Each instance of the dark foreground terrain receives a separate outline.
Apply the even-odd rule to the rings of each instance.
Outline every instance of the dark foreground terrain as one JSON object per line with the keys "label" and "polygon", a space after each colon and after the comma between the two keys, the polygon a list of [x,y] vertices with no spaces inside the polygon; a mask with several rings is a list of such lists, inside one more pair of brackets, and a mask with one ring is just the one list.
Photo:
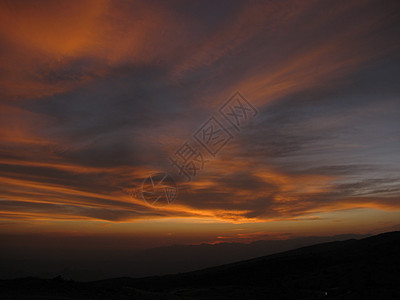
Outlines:
{"label": "dark foreground terrain", "polygon": [[377,235],[359,240],[352,239],[340,242],[325,243],[249,260],[188,273],[136,279],[128,278],[120,278],[90,282],[79,282],[64,280],[60,278],[49,279],[27,278],[0,281],[0,299],[292,299],[400,299],[400,231]]}

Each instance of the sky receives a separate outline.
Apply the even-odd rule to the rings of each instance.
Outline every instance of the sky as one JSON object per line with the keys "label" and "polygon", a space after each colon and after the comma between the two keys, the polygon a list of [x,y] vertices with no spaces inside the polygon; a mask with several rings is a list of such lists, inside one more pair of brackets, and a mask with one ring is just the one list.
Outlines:
{"label": "sky", "polygon": [[[399,30],[400,12],[398,1],[311,1],[149,1],[75,0],[69,1],[0,1],[0,237],[31,237],[27,243],[34,245],[37,236],[82,236],[111,239],[122,247],[126,241],[137,247],[148,247],[178,243],[193,244],[227,241],[246,242],[260,239],[384,231],[400,224],[400,84]],[[159,207],[148,204],[137,192],[145,178],[158,173],[171,174],[178,187],[177,197],[171,204]],[[170,160],[187,140],[203,152],[205,164],[189,182],[181,176]],[[195,142],[194,136],[214,115],[232,138],[214,155],[210,155]],[[239,94],[256,110],[238,130],[221,117],[220,107]]]}

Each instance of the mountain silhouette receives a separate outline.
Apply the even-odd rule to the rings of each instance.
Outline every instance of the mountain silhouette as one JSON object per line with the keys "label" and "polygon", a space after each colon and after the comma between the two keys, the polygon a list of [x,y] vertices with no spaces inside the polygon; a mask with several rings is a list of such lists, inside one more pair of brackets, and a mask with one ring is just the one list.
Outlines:
{"label": "mountain silhouette", "polygon": [[400,231],[395,231],[357,240],[353,239],[324,243],[252,259],[191,272],[134,279],[130,278],[119,278],[88,282],[77,282],[59,277],[52,279],[26,278],[0,281],[0,298],[9,299],[200,299],[400,299]]}
{"label": "mountain silhouette", "polygon": [[[86,239],[78,238],[79,239],[60,237],[45,239],[39,236],[35,238],[35,243],[44,246],[37,249],[30,247],[31,244],[25,242],[25,237],[29,240],[33,237],[22,236],[18,241],[8,239],[4,236],[0,236],[0,240],[6,245],[18,245],[13,247],[0,247],[0,279],[6,279],[28,277],[52,278],[60,275],[64,278],[79,281],[92,281],[118,277],[131,277],[135,278],[188,272],[277,253],[320,243],[364,238],[371,235],[346,234],[330,236],[311,236],[282,239],[259,240],[249,243],[227,242],[212,244],[207,243],[192,245],[175,245],[139,250],[123,244],[115,248],[108,248],[103,246],[109,244],[117,244],[122,241],[115,239],[96,240],[93,236]],[[21,251],[24,244],[29,250],[28,254]]]}

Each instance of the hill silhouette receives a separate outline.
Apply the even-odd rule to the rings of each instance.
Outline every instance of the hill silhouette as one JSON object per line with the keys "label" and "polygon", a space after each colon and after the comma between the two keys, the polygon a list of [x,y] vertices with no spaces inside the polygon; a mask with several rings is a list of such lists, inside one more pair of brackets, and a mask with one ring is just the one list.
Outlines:
{"label": "hill silhouette", "polygon": [[[0,239],[3,243],[3,247],[0,247],[0,279],[7,279],[27,277],[53,278],[60,275],[64,278],[79,281],[92,281],[120,277],[130,277],[135,278],[188,272],[268,255],[325,242],[340,241],[354,238],[360,239],[371,235],[346,234],[330,236],[309,236],[284,239],[274,239],[260,240],[249,243],[227,242],[213,244],[175,245],[139,250],[131,247],[117,238],[111,239],[98,239],[91,237],[81,238],[67,237],[20,236],[17,240],[0,234]],[[103,245],[119,244],[118,248],[108,248]],[[32,244],[41,246],[32,248]]]}
{"label": "hill silhouette", "polygon": [[248,260],[187,273],[141,278],[119,278],[89,282],[77,282],[56,277],[52,279],[25,278],[0,281],[0,298],[9,299],[200,299],[400,299],[400,231],[378,235],[358,240],[354,239],[338,242],[324,243]]}

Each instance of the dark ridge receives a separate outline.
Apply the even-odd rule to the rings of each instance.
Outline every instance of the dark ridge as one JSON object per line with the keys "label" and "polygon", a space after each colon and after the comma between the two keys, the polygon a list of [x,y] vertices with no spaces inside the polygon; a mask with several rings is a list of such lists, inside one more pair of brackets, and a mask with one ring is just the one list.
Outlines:
{"label": "dark ridge", "polygon": [[0,299],[7,299],[400,299],[400,231],[381,234],[359,240],[353,239],[340,242],[330,242],[301,248],[276,254],[187,273],[134,279],[130,278],[119,278],[90,282],[77,282],[57,277],[52,279],[24,278],[0,281]]}

